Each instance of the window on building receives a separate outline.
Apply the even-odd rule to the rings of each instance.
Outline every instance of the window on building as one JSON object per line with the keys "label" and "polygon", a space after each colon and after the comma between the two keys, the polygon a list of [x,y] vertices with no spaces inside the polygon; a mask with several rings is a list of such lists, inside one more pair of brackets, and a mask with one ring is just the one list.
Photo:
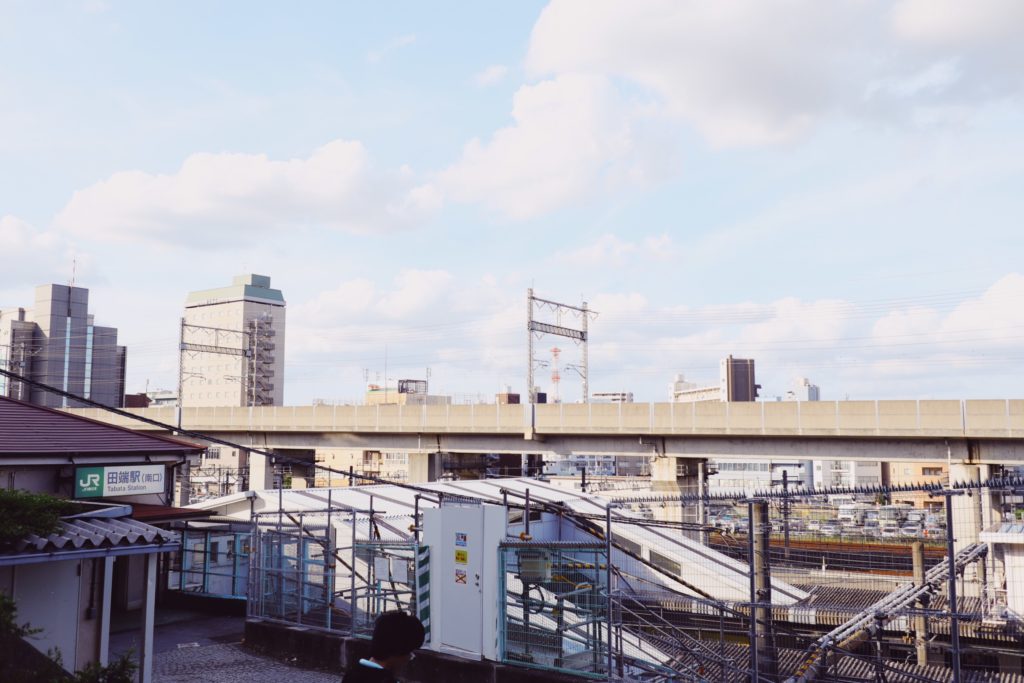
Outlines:
{"label": "window on building", "polygon": [[220,460],[220,447],[211,447],[207,449],[205,460]]}
{"label": "window on building", "polygon": [[941,467],[922,467],[922,476],[942,476],[943,472]]}

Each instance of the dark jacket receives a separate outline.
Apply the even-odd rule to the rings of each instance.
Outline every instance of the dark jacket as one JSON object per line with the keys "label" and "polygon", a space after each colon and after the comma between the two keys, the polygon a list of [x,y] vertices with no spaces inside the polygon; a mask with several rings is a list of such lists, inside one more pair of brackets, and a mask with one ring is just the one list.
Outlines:
{"label": "dark jacket", "polygon": [[342,679],[342,683],[397,683],[398,679],[393,676],[389,671],[366,666],[355,662],[345,673]]}

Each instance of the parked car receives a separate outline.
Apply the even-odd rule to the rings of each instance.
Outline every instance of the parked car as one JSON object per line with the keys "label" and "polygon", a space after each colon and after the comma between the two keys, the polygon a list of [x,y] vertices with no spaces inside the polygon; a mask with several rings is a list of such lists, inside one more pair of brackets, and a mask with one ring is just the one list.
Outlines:
{"label": "parked car", "polygon": [[904,537],[913,537],[915,538],[921,535],[922,527],[915,523],[909,523],[903,525],[900,530],[900,535]]}
{"label": "parked car", "polygon": [[861,529],[861,533],[867,537],[876,538],[880,536],[880,526],[877,519],[865,521],[864,525]]}
{"label": "parked car", "polygon": [[821,522],[817,520],[807,520],[805,527],[806,531],[815,532],[820,531],[821,527]]}
{"label": "parked car", "polygon": [[895,538],[900,536],[900,527],[894,524],[887,524],[880,526],[879,535],[882,538]]}
{"label": "parked car", "polygon": [[820,532],[822,535],[837,536],[841,534],[841,527],[839,523],[834,521],[827,521],[821,525]]}

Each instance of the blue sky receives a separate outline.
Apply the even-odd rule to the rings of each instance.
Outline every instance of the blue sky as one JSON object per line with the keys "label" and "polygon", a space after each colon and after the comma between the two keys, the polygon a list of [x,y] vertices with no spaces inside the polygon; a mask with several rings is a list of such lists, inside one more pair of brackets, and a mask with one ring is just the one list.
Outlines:
{"label": "blue sky", "polygon": [[[333,3],[144,3],[90,0],[45,3],[0,0],[0,250],[0,306],[25,305],[35,284],[68,281],[73,260],[100,322],[118,327],[129,350],[129,390],[175,385],[177,320],[187,291],[219,286],[241,271],[268,274],[288,299],[286,400],[351,399],[383,372],[386,345],[389,377],[422,377],[428,366],[435,389],[462,396],[525,388],[525,288],[545,297],[592,306],[591,384],[594,391],[633,391],[639,400],[664,400],[673,374],[713,382],[720,356],[756,357],[764,395],[782,395],[799,376],[821,385],[824,398],[970,398],[1019,396],[1024,284],[1022,95],[1024,6],[1011,0],[701,2]],[[575,362],[576,350],[548,337],[537,348],[563,347],[562,362]],[[564,372],[563,398],[577,401],[580,387]]]}

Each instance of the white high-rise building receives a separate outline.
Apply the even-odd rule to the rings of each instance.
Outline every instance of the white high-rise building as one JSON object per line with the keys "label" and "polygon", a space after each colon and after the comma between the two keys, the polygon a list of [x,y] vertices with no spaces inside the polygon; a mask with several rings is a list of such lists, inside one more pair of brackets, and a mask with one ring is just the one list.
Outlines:
{"label": "white high-rise building", "polygon": [[[813,487],[842,487],[877,486],[885,483],[883,463],[876,461],[837,461],[813,460]],[[799,378],[795,383],[793,388],[786,392],[786,401],[820,401],[820,388],[810,382],[809,378]]]}
{"label": "white high-rise building", "polygon": [[271,281],[267,276],[247,274],[234,277],[231,286],[192,292],[187,297],[181,331],[181,375],[179,385],[180,404],[184,407],[283,405],[285,321],[285,302],[281,291],[270,287]]}
{"label": "white high-rise building", "polygon": [[800,378],[796,383],[793,388],[786,392],[786,400],[791,401],[816,401],[820,400],[820,388],[816,385],[811,384],[808,378]]}

